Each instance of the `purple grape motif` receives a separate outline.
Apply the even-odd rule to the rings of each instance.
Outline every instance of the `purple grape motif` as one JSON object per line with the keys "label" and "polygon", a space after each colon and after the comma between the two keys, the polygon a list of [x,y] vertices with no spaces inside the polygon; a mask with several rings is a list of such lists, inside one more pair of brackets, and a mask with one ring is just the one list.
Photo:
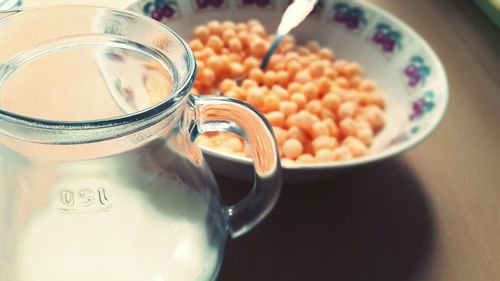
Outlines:
{"label": "purple grape motif", "polygon": [[382,49],[383,47],[384,52],[393,52],[395,48],[396,44],[396,42],[390,39],[386,38],[382,44]]}
{"label": "purple grape motif", "polygon": [[211,3],[210,4],[210,0],[196,0],[196,5],[200,8],[204,8],[208,7]]}
{"label": "purple grape motif", "polygon": [[386,37],[385,33],[381,32],[382,31],[378,31],[374,34],[373,39],[373,41],[376,43],[380,44],[384,42],[386,38]]}
{"label": "purple grape motif", "polygon": [[352,7],[345,3],[339,3],[334,6],[334,10],[333,21],[344,25],[347,29],[352,30],[358,30],[361,26],[366,24],[366,20],[362,9],[356,7]]}
{"label": "purple grape motif", "polygon": [[339,23],[342,23],[346,21],[346,13],[339,11],[334,14],[334,20]]}
{"label": "purple grape motif", "polygon": [[221,7],[224,2],[224,0],[211,0],[211,5],[216,8]]}
{"label": "purple grape motif", "polygon": [[163,19],[167,19],[171,18],[175,16],[176,12],[177,3],[175,1],[169,0],[171,1],[165,0],[157,0],[146,3],[143,8],[143,12],[147,15],[148,15],[152,18],[158,21],[162,21]]}
{"label": "purple grape motif", "polygon": [[175,11],[172,7],[167,5],[168,6],[166,6],[162,9],[162,13],[163,17],[167,18],[171,18],[175,13]]}
{"label": "purple grape motif", "polygon": [[424,60],[422,57],[418,56],[413,56],[415,57],[412,57],[409,65],[404,69],[404,73],[407,77],[408,79],[408,85],[413,88],[414,88],[421,83],[425,83],[426,78],[430,75],[430,68],[426,65]]}
{"label": "purple grape motif", "polygon": [[161,11],[156,9],[151,12],[151,17],[156,20],[159,21],[161,21],[163,17],[163,15]]}
{"label": "purple grape motif", "polygon": [[258,6],[263,7],[264,7],[270,4],[270,0],[257,0],[255,1]]}
{"label": "purple grape motif", "polygon": [[414,120],[421,117],[425,114],[429,113],[434,108],[435,102],[435,96],[433,91],[428,91],[424,96],[420,98],[413,102],[412,107],[412,112],[410,116],[410,120]]}
{"label": "purple grape motif", "polygon": [[353,16],[348,16],[345,22],[346,25],[348,29],[357,29],[359,26],[359,22],[358,18],[357,18]]}
{"label": "purple grape motif", "polygon": [[401,47],[401,41],[402,35],[398,32],[393,30],[386,24],[377,24],[376,31],[372,37],[372,41],[381,46],[383,51],[386,53],[393,53],[396,49]]}

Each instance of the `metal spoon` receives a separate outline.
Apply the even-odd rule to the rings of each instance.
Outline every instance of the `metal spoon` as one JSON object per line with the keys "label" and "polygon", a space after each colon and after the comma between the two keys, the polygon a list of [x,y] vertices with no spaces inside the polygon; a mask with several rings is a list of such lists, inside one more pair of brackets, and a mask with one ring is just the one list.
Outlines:
{"label": "metal spoon", "polygon": [[[266,69],[273,54],[284,38],[291,30],[299,25],[307,16],[313,9],[317,1],[318,0],[294,0],[294,2],[288,6],[284,13],[282,17],[274,38],[269,48],[266,52],[260,65],[261,71]],[[247,77],[239,77],[234,79],[239,85]],[[218,95],[222,95],[220,91],[219,91],[214,94]]]}
{"label": "metal spoon", "polygon": [[272,55],[275,51],[283,39],[290,31],[301,23],[307,16],[313,10],[317,0],[294,0],[294,2],[288,6],[283,15],[279,26],[276,32],[276,35],[271,44],[271,45],[265,54],[261,63],[260,67],[263,71],[266,69],[270,59]]}

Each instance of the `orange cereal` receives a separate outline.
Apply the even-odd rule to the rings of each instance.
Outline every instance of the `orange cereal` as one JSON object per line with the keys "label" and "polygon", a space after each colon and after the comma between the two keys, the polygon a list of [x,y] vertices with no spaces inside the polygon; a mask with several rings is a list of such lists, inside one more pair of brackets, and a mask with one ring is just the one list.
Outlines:
{"label": "orange cereal", "polygon": [[[313,40],[303,44],[297,43],[294,36],[287,34],[272,57],[265,71],[260,69],[261,60],[275,35],[268,35],[263,25],[257,19],[243,23],[211,21],[204,25],[197,26],[193,31],[193,39],[189,42],[198,66],[198,74],[194,83],[193,94],[207,94],[221,92],[224,96],[244,100],[262,112],[272,126],[283,164],[298,163],[303,165],[339,161],[346,161],[367,155],[377,133],[386,125],[384,113],[385,103],[384,94],[380,92],[375,83],[363,76],[363,69],[359,63],[336,59],[332,50],[323,46],[317,41]],[[249,157],[250,153],[249,147],[241,138],[225,133],[212,133],[207,135],[200,136],[198,143],[226,152]]]}
{"label": "orange cereal", "polygon": [[280,104],[280,111],[287,117],[296,113],[297,113],[298,109],[298,108],[297,104],[291,101],[282,101]]}
{"label": "orange cereal", "polygon": [[303,146],[301,142],[296,139],[292,138],[287,140],[286,140],[282,147],[285,157],[292,159],[295,159],[301,155],[303,151]]}

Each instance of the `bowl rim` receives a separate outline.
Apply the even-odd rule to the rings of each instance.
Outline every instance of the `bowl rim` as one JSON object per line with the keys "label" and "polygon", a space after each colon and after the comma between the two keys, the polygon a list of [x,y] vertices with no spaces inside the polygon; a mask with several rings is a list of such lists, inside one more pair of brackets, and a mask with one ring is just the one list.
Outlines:
{"label": "bowl rim", "polygon": [[[391,22],[395,23],[396,25],[412,38],[418,42],[422,49],[430,58],[435,64],[436,75],[442,78],[439,83],[442,84],[442,92],[439,92],[441,101],[440,106],[436,107],[433,117],[429,122],[427,126],[421,130],[412,138],[400,144],[386,148],[379,152],[350,160],[339,162],[313,163],[309,164],[292,163],[282,162],[282,168],[285,170],[328,170],[334,168],[346,168],[374,162],[389,158],[405,152],[414,147],[430,136],[441,122],[447,109],[449,100],[449,82],[443,64],[434,50],[426,40],[411,27],[396,16],[371,3],[356,0],[356,4],[365,7]],[[253,161],[252,158],[244,157],[226,152],[222,152],[215,149],[200,145],[200,147],[204,154],[213,157],[246,165],[252,165]]]}

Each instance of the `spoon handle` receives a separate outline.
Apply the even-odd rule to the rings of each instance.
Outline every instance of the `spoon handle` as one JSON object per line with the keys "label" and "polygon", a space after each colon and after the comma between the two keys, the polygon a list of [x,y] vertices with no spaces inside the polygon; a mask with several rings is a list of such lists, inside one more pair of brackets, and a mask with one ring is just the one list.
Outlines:
{"label": "spoon handle", "polygon": [[260,69],[264,70],[266,69],[270,59],[274,52],[281,42],[285,36],[285,34],[277,34],[273,41],[272,42],[270,47],[267,52],[266,52],[260,65]]}

